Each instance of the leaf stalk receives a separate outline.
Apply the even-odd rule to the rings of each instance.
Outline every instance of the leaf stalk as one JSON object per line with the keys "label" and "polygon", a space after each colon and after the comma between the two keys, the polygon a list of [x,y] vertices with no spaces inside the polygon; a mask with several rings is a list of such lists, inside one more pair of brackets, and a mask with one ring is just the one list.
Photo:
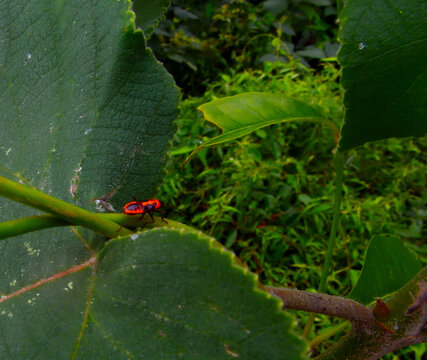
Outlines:
{"label": "leaf stalk", "polygon": [[[43,211],[53,215],[60,220],[66,221],[75,225],[79,225],[104,235],[110,238],[132,234],[131,231],[109,220],[107,220],[96,214],[46,194],[38,190],[25,185],[21,184],[0,176],[0,195],[20,203]],[[44,221],[51,222],[54,220],[45,218]]]}
{"label": "leaf stalk", "polygon": [[[335,196],[333,212],[333,218],[331,230],[328,242],[328,246],[321,278],[318,289],[318,293],[324,293],[325,291],[327,280],[331,265],[333,250],[335,246],[335,241],[338,228],[339,224],[340,214],[340,210],[342,195],[343,169],[344,168],[345,156],[341,153],[337,153],[335,160],[336,169],[335,190]],[[305,327],[303,333],[303,337],[307,338],[310,332],[314,319],[315,314],[311,314]]]}

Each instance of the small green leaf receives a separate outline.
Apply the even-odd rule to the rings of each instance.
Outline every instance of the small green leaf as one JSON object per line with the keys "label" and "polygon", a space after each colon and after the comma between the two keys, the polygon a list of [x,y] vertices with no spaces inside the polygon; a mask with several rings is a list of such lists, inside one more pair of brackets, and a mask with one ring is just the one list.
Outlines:
{"label": "small green leaf", "polygon": [[340,19],[342,24],[341,37],[343,45],[339,55],[339,60],[342,66],[342,84],[345,90],[344,102],[346,107],[345,122],[342,128],[342,137],[339,144],[339,151],[346,151],[370,141],[396,137],[422,136],[427,133],[427,74],[426,69],[427,47],[427,27],[424,22],[427,17],[427,8],[425,0],[404,0],[382,1],[361,0],[359,1],[346,1]]}
{"label": "small green leaf", "polygon": [[4,297],[0,299],[0,357],[6,359],[33,359],[35,354],[41,359],[194,359],[301,359],[306,347],[303,341],[293,333],[293,318],[281,310],[279,301],[257,288],[256,276],[234,263],[232,254],[217,245],[213,239],[192,231],[165,229],[155,229],[140,234],[111,240],[96,256],[91,249],[84,250],[69,268],[65,267],[59,273],[50,273],[48,267],[33,268],[26,263],[45,257],[48,248],[29,248],[22,244],[22,263],[5,258],[1,268],[8,274],[15,273],[27,275],[27,270],[32,270],[30,279],[1,277],[0,282]]}
{"label": "small green leaf", "polygon": [[393,292],[399,289],[418,273],[422,268],[422,264],[416,257],[403,243],[399,238],[388,236],[374,236],[370,242],[366,254],[363,268],[357,283],[348,296],[349,297],[364,304],[372,302],[376,297],[380,297]]}
{"label": "small green leaf", "polygon": [[147,38],[151,35],[154,29],[163,18],[167,10],[170,3],[169,0],[133,0],[132,2],[133,6],[132,6],[136,16],[135,20],[137,27],[143,31]]}
{"label": "small green leaf", "polygon": [[205,147],[215,145],[235,139],[267,126],[278,123],[294,121],[308,121],[319,122],[332,127],[335,133],[339,132],[334,123],[324,118],[318,110],[307,104],[301,101],[290,98],[283,95],[252,92],[229,97],[222,98],[200,106],[198,109],[203,113],[206,120],[211,122],[223,130],[223,134],[211,139],[192,152],[185,162],[187,162],[196,152]]}

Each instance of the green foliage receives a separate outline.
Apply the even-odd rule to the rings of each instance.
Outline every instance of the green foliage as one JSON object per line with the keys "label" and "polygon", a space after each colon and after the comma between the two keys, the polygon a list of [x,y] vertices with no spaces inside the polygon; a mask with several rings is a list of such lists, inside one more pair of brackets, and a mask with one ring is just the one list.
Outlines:
{"label": "green foliage", "polygon": [[[171,216],[193,225],[214,236],[238,254],[241,260],[268,283],[307,289],[318,283],[331,223],[334,169],[332,164],[334,139],[330,130],[311,124],[285,124],[259,130],[231,145],[224,145],[200,151],[183,170],[179,170],[187,154],[202,142],[219,134],[219,130],[203,120],[202,115],[196,111],[197,107],[216,98],[260,89],[260,82],[266,92],[283,93],[318,107],[339,125],[343,115],[342,92],[338,84],[339,72],[329,64],[318,74],[293,64],[277,64],[266,64],[264,71],[241,72],[231,76],[223,75],[222,80],[213,85],[203,98],[194,98],[183,101],[166,178],[161,190],[161,199],[178,209]],[[330,275],[330,292],[341,295],[347,293],[357,280],[368,239],[376,234],[391,233],[403,236],[414,251],[422,252],[422,240],[426,235],[423,222],[427,205],[424,175],[427,171],[423,158],[427,143],[425,139],[401,140],[391,139],[381,143],[367,144],[361,152],[351,152],[344,169],[344,194],[342,208],[342,218],[338,241],[333,260],[335,269],[341,269]],[[284,269],[293,268],[292,274]]]}
{"label": "green foliage", "polygon": [[312,65],[316,66],[321,58],[335,57],[338,49],[336,42],[337,28],[335,22],[336,12],[333,1],[328,0],[322,1],[250,1],[242,0],[224,1],[212,0],[206,1],[174,0],[165,20],[158,28],[149,43],[159,58],[173,75],[177,82],[184,90],[184,94],[202,94],[207,85],[218,80],[222,73],[226,73],[231,69],[241,71],[252,68],[260,69],[266,61],[276,60],[287,63],[290,56],[297,58],[307,66]]}
{"label": "green foliage", "polygon": [[[349,109],[346,113],[346,122],[343,128],[343,139],[340,150],[347,150],[371,140],[385,139],[394,136],[421,136],[425,134],[425,121],[421,115],[423,110],[423,100],[425,96],[421,83],[423,69],[419,67],[423,59],[421,47],[423,36],[414,31],[422,24],[423,11],[417,11],[415,16],[411,10],[417,9],[417,3],[404,8],[394,7],[389,9],[384,23],[379,24],[366,16],[367,4],[352,3],[343,11],[344,32],[343,30],[344,46],[341,57],[344,67],[344,73],[343,84],[346,91],[345,103]],[[248,234],[249,241],[245,237],[244,230],[253,231],[257,224],[254,218],[246,222],[247,226],[243,228],[241,226],[248,217],[248,213],[260,212],[266,208],[261,201],[267,199],[268,195],[260,198],[254,202],[250,201],[256,192],[250,186],[251,182],[256,176],[256,171],[252,169],[243,169],[247,179],[239,178],[236,174],[241,168],[222,172],[222,181],[216,181],[213,169],[198,172],[200,177],[205,173],[209,174],[209,185],[216,193],[214,201],[206,207],[205,215],[212,217],[211,226],[211,232],[221,222],[228,222],[228,228],[224,231],[230,234],[226,241],[227,246],[239,245],[239,239],[248,250],[250,258],[246,260],[240,252],[241,257],[251,268],[265,271],[267,280],[270,276],[257,255],[262,253],[258,248],[254,250],[255,245],[251,243],[252,237]],[[402,270],[390,280],[388,275],[391,271],[372,267],[372,261],[367,260],[369,267],[366,267],[356,289],[364,293],[363,300],[365,301],[374,294],[382,295],[401,286],[412,276],[414,271],[409,275]],[[405,38],[405,45],[416,42],[414,56],[411,61],[414,65],[409,77],[390,69],[387,56],[390,50],[392,54],[392,64],[397,63],[401,71],[406,57],[400,52],[396,54],[395,50],[400,50],[401,46],[395,46],[390,33],[395,30],[389,25],[396,22],[410,32],[403,31]],[[212,106],[216,112],[219,101],[227,105],[220,108],[218,113],[212,115],[212,111],[199,107],[205,113],[206,119],[215,123],[219,122],[220,126],[225,132],[223,136],[227,136],[228,125],[224,126],[223,121],[228,121],[227,115],[236,120],[234,105],[238,104],[237,97],[229,97],[203,106]],[[412,223],[406,233],[422,240],[421,227],[423,223],[409,213],[409,217]],[[284,224],[279,214],[282,228],[277,231],[278,238],[282,238],[279,244],[285,242],[282,235],[286,233],[295,224]],[[338,265],[338,272],[354,269],[353,261],[356,256],[352,250],[351,257],[347,255],[347,267]],[[392,253],[383,250],[382,254],[386,258],[381,260],[385,266],[397,269],[396,262],[387,261],[387,257],[391,258]],[[309,239],[315,242],[317,234],[312,233],[315,225],[319,225],[319,220],[304,229]],[[295,197],[302,202],[304,206],[309,207],[312,197],[303,192]],[[236,194],[238,186],[249,188],[241,204]],[[285,250],[283,245],[278,257],[270,253],[272,262],[285,258]],[[365,52],[361,55],[367,44],[361,40],[365,36],[372,44],[372,53]],[[205,167],[214,162],[206,160],[206,153],[198,156]],[[266,162],[258,150],[256,158],[263,169]],[[417,196],[425,210],[425,194],[421,184],[421,196]],[[235,159],[233,154],[221,153],[225,165],[228,159]],[[231,188],[224,185],[230,177],[237,184]],[[331,252],[328,247],[327,259],[324,268],[328,271]],[[237,75],[229,81],[224,77],[227,82],[240,85]],[[237,107],[239,115],[243,114],[248,106]],[[270,146],[273,140],[261,135],[261,142],[267,141]],[[244,215],[246,219],[241,218],[242,213],[238,210],[247,205]],[[304,265],[316,264],[317,259],[309,260]],[[363,248],[363,244],[352,244],[354,249]],[[390,244],[389,250],[398,251],[395,244]],[[340,237],[345,238],[347,234],[341,227]],[[271,200],[276,200],[280,192],[272,190],[275,197]],[[364,287],[374,291],[367,296]],[[376,281],[368,281],[370,286],[363,286],[370,277]],[[269,189],[272,181],[262,183]],[[248,119],[248,115],[236,117],[239,121],[243,118]],[[334,212],[334,229],[338,218]],[[338,285],[342,287],[342,282],[338,279],[334,279]],[[410,120],[408,125],[402,131],[402,126],[407,124],[408,115]],[[380,155],[381,165],[384,165],[384,156]],[[335,229],[330,233],[332,240],[335,236]],[[251,157],[252,152],[248,148],[247,157]],[[350,338],[349,348],[355,347]],[[311,141],[306,141],[306,147],[311,146]],[[405,205],[406,198],[402,197],[401,202]],[[340,288],[337,294],[342,294],[344,289]],[[391,232],[396,234],[398,229],[394,228]],[[382,234],[376,228],[374,234]],[[274,243],[274,237],[271,237],[269,243]],[[323,272],[321,283],[322,285],[325,278]],[[400,253],[403,254],[406,249],[402,247]],[[401,21],[393,21],[397,16]],[[218,137],[211,136],[214,142]],[[284,168],[286,174],[286,168],[282,165],[278,169]],[[379,173],[380,166],[374,170]],[[339,173],[341,179],[342,171],[342,166]],[[412,13],[404,17],[403,13]],[[284,183],[283,177],[278,183]],[[358,11],[351,11],[351,6]],[[320,285],[320,292],[325,289]],[[392,220],[391,225],[397,225]],[[296,249],[302,249],[300,244]],[[335,256],[334,261],[340,261]],[[346,278],[351,278],[351,272]],[[394,285],[389,280],[396,281]],[[390,351],[391,347],[382,354]],[[360,70],[367,70],[367,74]],[[245,88],[242,92],[249,92]],[[282,268],[288,264],[281,264]],[[289,280],[285,283],[289,287]],[[233,201],[239,204],[234,206]],[[425,183],[423,178],[420,183]],[[222,189],[222,194],[217,190]],[[228,211],[228,216],[223,215]],[[384,222],[384,216],[380,219]],[[201,193],[206,196],[207,192]],[[302,172],[300,167],[298,173]],[[228,194],[223,193],[228,190]],[[347,286],[347,290],[352,286]]]}
{"label": "green foliage", "polygon": [[190,154],[186,161],[187,161],[198,151],[205,147],[217,145],[243,136],[255,131],[271,125],[286,122],[311,121],[331,126],[335,132],[337,139],[339,135],[339,131],[335,124],[323,118],[321,113],[316,108],[309,106],[305,103],[279,94],[271,94],[263,92],[250,92],[212,101],[199,107],[198,110],[202,111],[206,120],[218,126],[224,133],[207,141]]}

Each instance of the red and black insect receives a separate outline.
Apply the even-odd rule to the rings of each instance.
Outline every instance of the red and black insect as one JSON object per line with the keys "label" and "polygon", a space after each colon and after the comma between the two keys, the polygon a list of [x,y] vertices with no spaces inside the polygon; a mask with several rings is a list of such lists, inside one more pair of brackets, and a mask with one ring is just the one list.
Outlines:
{"label": "red and black insect", "polygon": [[125,214],[134,215],[141,215],[138,221],[139,221],[148,213],[154,223],[153,213],[157,211],[162,214],[162,220],[166,222],[164,219],[164,215],[163,211],[158,210],[162,205],[160,201],[156,199],[152,199],[145,201],[139,201],[135,200],[126,204],[124,207]]}

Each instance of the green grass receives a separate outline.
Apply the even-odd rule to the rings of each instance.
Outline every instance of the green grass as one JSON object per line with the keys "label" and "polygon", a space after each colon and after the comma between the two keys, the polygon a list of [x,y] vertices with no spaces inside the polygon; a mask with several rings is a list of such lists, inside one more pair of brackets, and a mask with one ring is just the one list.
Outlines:
{"label": "green grass", "polygon": [[[292,63],[277,65],[267,64],[264,70],[225,75],[200,98],[190,98],[181,103],[181,115],[177,121],[178,131],[174,139],[167,175],[159,196],[167,204],[177,209],[171,217],[208,233],[236,253],[251,271],[257,273],[264,284],[314,290],[319,282],[332,220],[332,206],[334,183],[333,153],[334,139],[331,131],[318,125],[302,123],[276,125],[265,128],[234,142],[200,151],[183,171],[181,166],[189,152],[205,140],[221,133],[216,127],[204,121],[197,107],[216,98],[251,91],[282,93],[319,107],[325,115],[340,125],[343,117],[342,90],[339,85],[339,71],[329,64],[318,74]],[[341,223],[333,258],[333,272],[329,278],[328,293],[345,296],[354,284],[361,268],[364,252],[370,238],[375,234],[388,233],[400,235],[410,248],[425,258],[427,250],[423,242],[427,235],[424,223],[427,214],[426,163],[427,139],[392,139],[370,144],[350,152],[345,166]],[[339,321],[320,316],[315,321],[317,329],[325,329]],[[301,325],[307,316],[302,314]]]}

